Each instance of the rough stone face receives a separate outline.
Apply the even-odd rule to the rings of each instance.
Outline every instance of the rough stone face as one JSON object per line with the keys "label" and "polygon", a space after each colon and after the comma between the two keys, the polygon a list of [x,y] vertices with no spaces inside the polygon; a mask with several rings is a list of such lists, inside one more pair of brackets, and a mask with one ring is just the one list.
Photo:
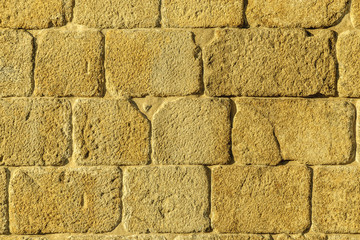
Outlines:
{"label": "rough stone face", "polygon": [[21,30],[14,30],[2,29],[0,32],[0,97],[17,96],[27,96],[31,94],[32,76],[33,64],[32,60],[33,50],[33,39],[31,35]]}
{"label": "rough stone face", "polygon": [[42,96],[98,96],[102,94],[102,87],[104,79],[103,58],[103,38],[100,32],[92,30],[60,30],[54,29],[46,31],[40,35],[37,41],[38,46],[37,50],[35,70],[35,95]]}
{"label": "rough stone face", "polygon": [[7,189],[8,187],[8,173],[6,169],[2,168],[0,168],[0,234],[4,234],[8,233],[8,193]]}
{"label": "rough stone face", "polygon": [[230,102],[226,99],[197,98],[193,99],[187,98],[184,98],[166,103],[157,111],[153,117],[152,126],[152,131],[153,161],[157,164],[222,164],[227,163],[230,157],[230,134],[231,130],[230,115]]}
{"label": "rough stone face", "polygon": [[356,28],[360,28],[360,0],[351,0],[351,4],[350,13],[351,21],[354,27]]}
{"label": "rough stone face", "polygon": [[71,152],[71,128],[70,124],[71,108],[70,104],[67,100],[61,99],[36,99],[2,99],[0,102],[0,143],[1,141],[0,156],[1,164],[14,166],[25,165],[60,165],[65,163]]}
{"label": "rough stone face", "polygon": [[119,236],[111,235],[107,236],[103,235],[104,236],[94,235],[90,235],[92,236],[86,235],[88,236],[71,236],[68,238],[66,239],[71,240],[167,240],[167,238],[163,236],[149,235],[142,235],[124,236]]}
{"label": "rough stone face", "polygon": [[358,59],[360,56],[360,31],[355,30],[353,31],[347,31],[340,34],[337,43],[337,55],[339,63],[339,73],[340,77],[338,81],[338,87],[339,95],[343,97],[360,97],[360,87],[358,83],[358,77],[360,73],[360,62]]}
{"label": "rough stone face", "polygon": [[77,162],[82,165],[119,165],[123,164],[128,165],[146,164],[149,158],[150,146],[150,122],[129,102],[124,100],[94,99],[77,100],[74,109],[74,155]]}
{"label": "rough stone face", "polygon": [[77,168],[73,169],[49,168],[16,169],[12,173],[10,182],[9,193],[10,231],[16,234],[32,234],[66,232],[103,232],[110,231],[117,226],[121,216],[120,202],[121,176],[120,172],[117,168],[109,167],[102,167],[100,168]]}
{"label": "rough stone face", "polygon": [[327,239],[328,240],[359,240],[360,238],[360,236],[358,235],[329,235]]}
{"label": "rough stone face", "polygon": [[281,234],[279,235],[273,236],[271,237],[275,240],[328,240],[327,236],[323,234],[308,234],[304,235],[300,234],[293,235]]}
{"label": "rough stone face", "polygon": [[200,63],[201,55],[192,38],[192,32],[181,30],[153,30],[111,30],[106,33],[106,48],[105,61],[107,89],[112,96],[126,95],[138,97],[150,94],[158,96],[179,95],[187,95],[199,92],[201,88],[201,67]]}
{"label": "rough stone face", "polygon": [[220,166],[213,168],[212,181],[212,195],[211,199],[212,207],[212,221],[213,227],[217,232],[268,233],[300,233],[309,227],[310,223],[310,171],[304,166],[255,167],[255,166]]}
{"label": "rough stone face", "polygon": [[58,27],[66,24],[66,22],[70,20],[71,15],[72,1],[70,0],[45,0],[47,1],[39,0],[18,0],[14,1],[10,0],[0,0],[0,28],[13,28],[36,29],[52,27]]}
{"label": "rough stone face", "polygon": [[343,101],[310,100],[296,99],[298,100],[288,99],[277,100],[269,99],[236,99],[237,112],[234,118],[232,134],[233,153],[235,162],[246,164],[265,164],[276,165],[282,160],[291,160],[313,165],[320,164],[344,164],[353,161],[355,144],[354,127],[355,123],[355,107],[350,103]]}
{"label": "rough stone face", "polygon": [[160,0],[149,0],[145,1],[141,0],[100,0],[102,1],[94,0],[77,0],[74,9],[74,23],[82,25],[86,25],[93,28],[147,28],[154,27],[158,25],[160,10],[159,12]]}
{"label": "rough stone face", "polygon": [[269,240],[271,239],[269,235],[263,235],[243,234],[224,234],[220,235],[216,234],[202,234],[200,235],[195,235],[179,236],[174,239],[175,240]]}
{"label": "rough stone face", "polygon": [[0,236],[0,240],[52,240],[45,237],[39,237],[23,236],[17,236],[12,235],[8,236]]}
{"label": "rough stone face", "polygon": [[290,0],[273,1],[265,0],[248,0],[246,11],[247,20],[250,25],[256,27],[260,26],[269,27],[291,27],[314,28],[320,28],[332,26],[342,19],[348,8],[349,0],[308,0],[304,1]]}
{"label": "rough stone face", "polygon": [[242,26],[244,22],[244,5],[243,0],[226,0],[198,1],[194,0],[190,1],[176,0],[162,0],[162,24],[166,27],[235,27]]}
{"label": "rough stone face", "polygon": [[205,93],[211,96],[237,95],[252,96],[309,96],[317,94],[335,95],[336,70],[335,50],[335,37],[333,32],[328,30],[319,30],[315,36],[308,36],[303,29],[255,29],[216,29],[214,40],[204,47],[204,65]]}
{"label": "rough stone face", "polygon": [[314,172],[313,199],[312,210],[313,208],[313,226],[315,231],[327,233],[360,233],[360,212],[358,211],[360,202],[360,169],[356,166],[340,166],[338,167],[315,167]]}
{"label": "rough stone face", "polygon": [[149,166],[147,167],[130,167],[125,170],[124,175],[124,220],[125,228],[130,232],[169,232],[173,233],[188,232],[197,232],[204,231],[209,227],[210,223],[208,216],[209,212],[209,191],[208,174],[203,166],[161,166],[157,167]]}

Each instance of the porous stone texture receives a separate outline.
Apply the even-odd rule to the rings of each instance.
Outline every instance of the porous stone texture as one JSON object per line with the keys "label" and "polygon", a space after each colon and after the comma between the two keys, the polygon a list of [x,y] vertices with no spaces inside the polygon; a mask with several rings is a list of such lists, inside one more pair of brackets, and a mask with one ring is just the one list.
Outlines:
{"label": "porous stone texture", "polygon": [[360,233],[360,214],[358,210],[358,207],[360,203],[360,168],[356,166],[343,166],[335,167],[329,166],[327,167],[316,167],[314,170],[313,197],[312,210],[313,208],[313,227],[315,231],[327,233]]}
{"label": "porous stone texture", "polygon": [[121,217],[120,199],[121,183],[121,173],[116,167],[102,167],[100,168],[76,168],[72,169],[52,168],[43,168],[17,169],[12,172],[10,181],[9,194],[10,232],[17,234],[37,234],[65,232],[106,232],[111,230],[116,227]]}
{"label": "porous stone texture", "polygon": [[309,96],[319,94],[331,96],[335,94],[336,71],[335,48],[335,36],[333,32],[328,30],[320,30],[313,36],[308,36],[303,29],[276,29],[255,28],[251,29],[217,29],[213,40],[204,47],[204,77],[206,94],[212,96],[229,96],[233,95],[256,96]]}
{"label": "porous stone texture", "polygon": [[106,33],[106,47],[105,62],[107,89],[112,96],[121,96],[121,95],[138,97],[148,95],[162,96],[183,95],[193,94],[199,92],[201,88],[201,67],[200,63],[201,59],[201,55],[193,40],[191,32],[184,30],[111,30]]}
{"label": "porous stone texture", "polygon": [[355,108],[352,104],[345,101],[339,101],[292,99],[239,99],[236,100],[237,112],[234,118],[232,134],[232,149],[235,161],[244,164],[263,164],[276,165],[282,160],[290,160],[312,165],[321,164],[343,164],[351,162],[354,158],[355,142],[354,130],[355,120]]}
{"label": "porous stone texture", "polygon": [[193,235],[181,236],[175,237],[175,239],[173,240],[271,240],[270,236],[268,235],[264,235],[244,234],[220,234],[222,235],[216,234],[201,234],[197,235]]}
{"label": "porous stone texture", "polygon": [[129,101],[112,99],[81,99],[75,101],[74,114],[74,155],[78,164],[85,165],[132,165],[145,164],[148,162],[150,151],[150,123]]}
{"label": "porous stone texture", "polygon": [[0,240],[53,240],[46,237],[40,237],[24,236],[17,236],[12,235],[8,236],[0,236]]}
{"label": "porous stone texture", "polygon": [[21,30],[17,30],[1,29],[0,32],[0,97],[19,96],[26,96],[30,95],[32,88],[32,77],[33,63],[32,59],[33,51],[33,39],[31,35]]}
{"label": "porous stone texture", "polygon": [[8,232],[8,190],[7,192],[8,184],[8,175],[9,175],[8,171],[4,168],[0,168],[0,234],[7,234]]}
{"label": "porous stone texture", "polygon": [[77,0],[74,9],[74,17],[73,22],[77,24],[84,25],[94,28],[148,28],[157,26],[159,21],[160,13],[159,9],[160,4],[160,0],[125,0],[127,1],[119,0]]}
{"label": "porous stone texture", "polygon": [[87,30],[83,31],[64,29],[51,29],[42,33],[37,39],[37,48],[35,68],[35,95],[40,96],[101,96],[104,80],[103,57],[103,38],[100,32],[93,30]]}
{"label": "porous stone texture", "polygon": [[0,28],[13,28],[36,29],[53,27],[57,27],[67,24],[65,23],[71,19],[72,0],[45,0],[47,1],[39,0],[18,0],[14,1],[10,0],[0,0]]}
{"label": "porous stone texture", "polygon": [[244,4],[243,0],[223,0],[201,1],[193,0],[189,1],[179,0],[162,0],[162,9],[161,13],[163,26],[168,27],[235,27],[242,26],[244,22]]}
{"label": "porous stone texture", "polygon": [[123,199],[125,228],[130,232],[157,232],[162,233],[166,232],[177,233],[198,232],[205,231],[210,226],[210,221],[208,216],[210,208],[209,203],[209,190],[208,173],[204,167],[200,166],[149,166],[147,167],[130,167],[125,169],[124,176],[124,195]]}
{"label": "porous stone texture", "polygon": [[347,31],[340,34],[337,43],[337,54],[339,65],[339,73],[340,77],[338,81],[338,91],[340,96],[345,97],[360,97],[360,87],[358,83],[358,80],[360,72],[360,62],[358,59],[360,55],[360,30],[353,30],[351,31]]}
{"label": "porous stone texture", "polygon": [[351,0],[351,4],[350,13],[351,21],[354,27],[356,28],[360,28],[360,0]]}
{"label": "porous stone texture", "polygon": [[359,240],[360,238],[360,236],[358,235],[328,235],[328,236],[327,240]]}
{"label": "porous stone texture", "polygon": [[252,26],[259,27],[257,26],[272,27],[291,27],[314,28],[319,28],[328,27],[336,24],[340,21],[347,11],[350,0],[308,0],[304,1],[290,0],[273,1],[265,0],[248,0],[246,11],[247,22]]}
{"label": "porous stone texture", "polygon": [[101,236],[97,235],[90,235],[86,236],[71,236],[66,240],[166,240],[168,239],[164,236],[150,235],[139,235],[125,236],[105,235]]}
{"label": "porous stone texture", "polygon": [[0,155],[1,165],[9,165],[13,166],[26,165],[61,165],[66,162],[71,153],[71,128],[70,124],[71,108],[70,104],[67,100],[61,99],[42,99],[35,98],[31,99],[0,99],[0,143],[1,141]]}
{"label": "porous stone texture", "polygon": [[229,161],[231,125],[230,118],[230,101],[226,99],[196,98],[192,99],[188,98],[184,98],[165,103],[155,114],[152,121],[152,133],[153,161],[157,164],[223,164]]}
{"label": "porous stone texture", "polygon": [[254,166],[217,166],[212,169],[212,194],[211,198],[212,224],[214,229],[219,232],[263,233],[301,233],[310,226],[310,181],[311,175],[309,169],[303,166],[256,167]]}
{"label": "porous stone texture", "polygon": [[271,237],[275,240],[328,240],[327,236],[324,234],[304,234],[306,235],[299,234],[293,235],[283,234],[279,234]]}

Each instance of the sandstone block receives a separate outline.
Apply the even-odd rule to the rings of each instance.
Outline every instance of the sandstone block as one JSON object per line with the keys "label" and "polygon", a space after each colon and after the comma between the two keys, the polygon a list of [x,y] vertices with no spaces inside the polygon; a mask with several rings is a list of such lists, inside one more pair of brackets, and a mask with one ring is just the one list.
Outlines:
{"label": "sandstone block", "polygon": [[32,59],[33,51],[33,38],[27,32],[20,30],[14,30],[2,29],[0,32],[0,97],[19,96],[27,96],[31,94],[32,86],[32,77],[33,63]]}
{"label": "sandstone block", "polygon": [[24,236],[18,236],[11,235],[7,236],[0,236],[0,240],[52,240],[45,237],[40,237]]}
{"label": "sandstone block", "polygon": [[340,77],[338,81],[338,87],[339,95],[343,97],[360,97],[360,86],[358,86],[358,77],[360,73],[360,61],[358,61],[360,54],[360,31],[355,30],[353,31],[347,31],[340,34],[337,43],[337,54],[339,65],[339,73]]}
{"label": "sandstone block", "polygon": [[216,29],[214,40],[204,47],[204,66],[205,92],[211,96],[237,95],[252,96],[309,96],[318,94],[329,95],[335,95],[336,69],[336,64],[334,47],[335,37],[332,31],[320,30],[313,36],[308,36],[304,30],[298,29],[255,29]]}
{"label": "sandstone block", "polygon": [[360,0],[351,0],[350,16],[351,20],[352,23],[355,28],[360,28]]}
{"label": "sandstone block", "polygon": [[8,189],[7,191],[8,185],[8,172],[5,168],[0,168],[0,234],[4,234],[8,233],[8,222],[9,224],[8,217]]}
{"label": "sandstone block", "polygon": [[265,235],[245,234],[220,234],[222,235],[216,234],[202,234],[198,235],[193,235],[181,236],[175,237],[175,239],[173,240],[268,240],[272,239],[269,235]]}
{"label": "sandstone block", "polygon": [[193,99],[187,98],[184,98],[165,103],[153,116],[152,129],[153,161],[158,164],[222,164],[227,163],[230,157],[230,134],[231,130],[230,115],[230,102],[226,99],[197,98]]}
{"label": "sandstone block", "polygon": [[290,235],[284,234],[274,235],[273,238],[275,240],[328,240],[327,236],[323,234],[309,234],[301,235],[303,234]]}
{"label": "sandstone block", "polygon": [[194,0],[190,1],[174,0],[164,0],[162,3],[162,24],[166,27],[237,27],[243,25],[244,21],[244,4],[243,0],[226,0],[198,1]]}
{"label": "sandstone block", "polygon": [[303,166],[256,167],[252,166],[221,166],[213,168],[212,181],[212,195],[211,199],[212,207],[212,220],[213,228],[219,232],[266,233],[300,233],[309,227],[310,223],[310,181],[311,175],[309,169]]}
{"label": "sandstone block", "polygon": [[313,212],[313,226],[316,231],[327,233],[360,233],[360,214],[359,210],[360,200],[360,169],[355,166],[342,166],[340,167],[318,167],[314,169],[313,202],[312,206]]}
{"label": "sandstone block", "polygon": [[123,100],[93,99],[76,100],[74,111],[74,155],[77,162],[82,165],[129,165],[146,164],[149,158],[150,146],[150,123],[130,102]]}
{"label": "sandstone block", "polygon": [[328,240],[359,240],[360,238],[360,236],[358,235],[329,235],[327,239]]}
{"label": "sandstone block", "polygon": [[100,32],[92,30],[79,31],[75,30],[59,30],[55,29],[46,31],[40,35],[37,42],[38,46],[36,58],[35,73],[35,95],[42,96],[98,96],[102,94],[102,87],[104,79],[103,60],[103,38]]}
{"label": "sandstone block", "polygon": [[149,166],[147,167],[130,167],[125,170],[124,175],[124,220],[125,228],[131,232],[166,232],[170,233],[191,232],[197,232],[204,231],[209,227],[210,223],[208,216],[209,210],[209,191],[208,174],[203,166],[163,166],[155,167]]}
{"label": "sandstone block", "polygon": [[111,30],[106,33],[106,48],[105,61],[107,89],[112,96],[126,95],[138,97],[150,94],[158,96],[179,95],[187,95],[199,92],[201,88],[201,68],[200,63],[201,55],[193,40],[191,32],[182,30]]}
{"label": "sandstone block", "polygon": [[70,123],[71,119],[71,108],[70,104],[67,100],[59,99],[2,99],[0,102],[0,138],[1,142],[0,155],[1,164],[14,166],[25,165],[61,165],[66,162],[71,153],[71,128]]}
{"label": "sandstone block", "polygon": [[36,29],[54,27],[58,27],[66,24],[66,22],[70,20],[71,16],[72,0],[48,0],[44,1],[40,0],[17,0],[19,1],[0,0],[0,28],[13,28]]}
{"label": "sandstone block", "polygon": [[86,25],[93,28],[148,28],[158,26],[160,11],[159,12],[160,0],[149,0],[145,1],[141,0],[104,0],[100,1],[96,0],[77,0],[74,9],[74,23],[82,25]]}
{"label": "sandstone block", "polygon": [[166,240],[168,239],[164,236],[151,235],[145,234],[147,235],[139,235],[125,236],[105,235],[95,235],[77,236],[71,236],[66,240]]}
{"label": "sandstone block", "polygon": [[251,26],[278,27],[290,27],[313,28],[320,28],[332,26],[342,19],[348,9],[349,0],[320,0],[322,1],[314,0],[301,1],[287,0],[276,1],[260,0],[248,0],[248,3],[246,11],[247,20]]}
{"label": "sandstone block", "polygon": [[16,169],[12,174],[10,182],[9,192],[10,232],[17,234],[38,234],[70,232],[105,232],[110,231],[117,226],[121,216],[120,201],[121,179],[121,174],[117,168],[107,167],[99,168],[77,168],[73,169],[53,168]]}
{"label": "sandstone block", "polygon": [[311,165],[322,164],[344,164],[353,161],[355,145],[354,125],[355,117],[355,107],[350,103],[342,101],[307,100],[299,99],[295,100],[291,99],[276,100],[272,99],[236,99],[237,111],[234,120],[232,134],[233,153],[235,161],[244,164],[265,164],[276,165],[282,160],[292,160]]}

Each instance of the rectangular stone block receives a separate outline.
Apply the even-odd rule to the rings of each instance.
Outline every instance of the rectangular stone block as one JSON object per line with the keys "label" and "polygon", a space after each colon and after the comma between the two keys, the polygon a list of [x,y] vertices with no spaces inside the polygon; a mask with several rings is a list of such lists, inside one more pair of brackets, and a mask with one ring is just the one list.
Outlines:
{"label": "rectangular stone block", "polygon": [[328,240],[359,240],[360,238],[360,236],[358,235],[329,235],[327,239]]}
{"label": "rectangular stone block", "polygon": [[111,96],[130,96],[139,97],[147,95],[163,96],[182,95],[188,95],[198,93],[201,89],[201,55],[193,40],[192,32],[181,30],[153,30],[111,30],[106,33],[106,46],[105,63],[107,88]]}
{"label": "rectangular stone block", "polygon": [[63,165],[71,155],[71,107],[69,101],[62,99],[47,99],[33,98],[31,99],[4,99],[0,100],[0,140],[1,144],[0,153],[0,164],[13,166],[28,165]]}
{"label": "rectangular stone block", "polygon": [[0,234],[6,234],[9,232],[9,228],[8,223],[9,225],[8,212],[8,180],[9,172],[4,168],[0,168]]}
{"label": "rectangular stone block", "polygon": [[36,237],[30,236],[18,236],[11,235],[7,236],[0,236],[0,240],[53,240],[51,239],[50,239],[46,237],[38,237],[34,236]]}
{"label": "rectangular stone block", "polygon": [[244,4],[243,0],[225,0],[199,1],[193,0],[189,1],[177,0],[164,0],[162,3],[162,9],[161,13],[163,26],[168,27],[238,27],[244,25]]}
{"label": "rectangular stone block", "polygon": [[212,96],[234,96],[309,96],[320,94],[331,96],[335,94],[336,76],[335,36],[332,31],[320,30],[313,36],[309,36],[303,29],[276,29],[254,28],[252,29],[219,29],[215,31],[215,35],[212,41],[204,47],[204,77],[206,94]]}
{"label": "rectangular stone block", "polygon": [[76,236],[71,236],[66,239],[68,240],[165,240],[169,239],[164,236],[156,235],[151,235],[145,234],[143,235],[128,235],[124,236],[106,235],[96,235]]}
{"label": "rectangular stone block", "polygon": [[74,108],[74,155],[78,164],[85,165],[132,165],[145,164],[149,161],[150,147],[150,123],[131,103],[125,100],[95,99],[85,99],[81,100],[76,100]]}
{"label": "rectangular stone block", "polygon": [[265,235],[245,234],[212,234],[211,233],[207,234],[191,235],[178,236],[173,240],[270,240],[272,239],[269,235]]}
{"label": "rectangular stone block", "polygon": [[70,21],[72,9],[72,0],[22,0],[15,1],[11,0],[0,0],[0,28],[13,28],[36,29],[46,28],[53,27],[58,27],[66,24],[67,21]]}
{"label": "rectangular stone block", "polygon": [[347,12],[348,8],[349,0],[309,0],[305,1],[283,0],[279,1],[257,0],[248,0],[246,11],[247,20],[250,26],[256,27],[260,26],[269,27],[289,27],[312,28],[322,28],[331,26],[337,24]]}
{"label": "rectangular stone block", "polygon": [[338,88],[339,96],[344,97],[360,97],[360,87],[358,83],[358,80],[360,72],[360,61],[358,60],[360,56],[360,31],[356,30],[352,30],[350,31],[346,31],[340,34],[337,43],[337,54],[339,65],[339,73]]}
{"label": "rectangular stone block", "polygon": [[355,119],[355,107],[351,104],[344,101],[330,100],[281,99],[276,100],[272,99],[236,99],[237,112],[234,118],[232,133],[232,148],[235,161],[244,164],[257,164],[276,165],[282,160],[290,160],[312,165],[323,164],[345,164],[354,160],[355,151],[355,135],[354,131]]}
{"label": "rectangular stone block", "polygon": [[121,184],[121,175],[120,170],[114,167],[86,168],[43,168],[17,169],[12,172],[10,183],[9,192],[10,232],[16,234],[35,234],[85,232],[107,232],[113,230],[119,223],[121,216],[120,198]]}
{"label": "rectangular stone block", "polygon": [[34,94],[38,96],[101,96],[104,86],[103,51],[104,44],[102,34],[94,30],[64,30],[52,29],[43,32],[37,39],[37,49],[35,69],[35,90]]}
{"label": "rectangular stone block", "polygon": [[183,98],[164,103],[153,116],[152,125],[152,133],[153,161],[157,164],[205,164],[209,165],[216,164],[226,164],[230,159],[230,136],[231,132],[230,111],[230,101],[226,99],[196,98]]}
{"label": "rectangular stone block", "polygon": [[94,28],[148,28],[158,26],[160,18],[160,0],[149,0],[145,1],[141,0],[100,0],[102,1],[94,0],[77,0],[74,9],[74,17],[73,22],[77,24],[84,25]]}
{"label": "rectangular stone block", "polygon": [[304,234],[306,235],[300,234],[293,235],[283,234],[278,234],[280,235],[275,235],[271,237],[275,240],[328,240],[328,237],[324,234]]}
{"label": "rectangular stone block", "polygon": [[31,35],[24,31],[20,30],[1,29],[0,32],[0,97],[23,96],[29,96],[32,90],[33,64],[32,56],[33,54],[33,39]]}
{"label": "rectangular stone block", "polygon": [[310,183],[311,175],[309,169],[303,166],[256,167],[254,166],[219,166],[212,169],[212,194],[211,198],[212,222],[213,229],[219,232],[238,233],[301,233],[310,226]]}
{"label": "rectangular stone block", "polygon": [[124,213],[124,224],[126,229],[130,232],[140,232],[179,233],[198,232],[205,231],[210,225],[210,221],[208,217],[209,211],[209,189],[208,174],[205,168],[201,166],[148,166],[144,167],[130,167],[125,169],[124,176],[124,195],[123,199]]}
{"label": "rectangular stone block", "polygon": [[314,170],[313,197],[312,209],[313,211],[313,227],[315,231],[327,233],[360,233],[360,213],[359,209],[360,201],[360,169],[356,166],[341,166],[335,167],[329,166],[327,167],[316,167]]}

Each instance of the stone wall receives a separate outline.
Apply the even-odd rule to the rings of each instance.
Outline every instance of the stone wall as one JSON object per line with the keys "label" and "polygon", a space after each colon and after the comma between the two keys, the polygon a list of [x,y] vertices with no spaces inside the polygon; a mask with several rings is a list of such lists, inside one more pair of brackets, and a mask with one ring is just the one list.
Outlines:
{"label": "stone wall", "polygon": [[360,99],[360,0],[0,0],[0,240],[292,240],[360,240],[360,166],[357,152]]}

